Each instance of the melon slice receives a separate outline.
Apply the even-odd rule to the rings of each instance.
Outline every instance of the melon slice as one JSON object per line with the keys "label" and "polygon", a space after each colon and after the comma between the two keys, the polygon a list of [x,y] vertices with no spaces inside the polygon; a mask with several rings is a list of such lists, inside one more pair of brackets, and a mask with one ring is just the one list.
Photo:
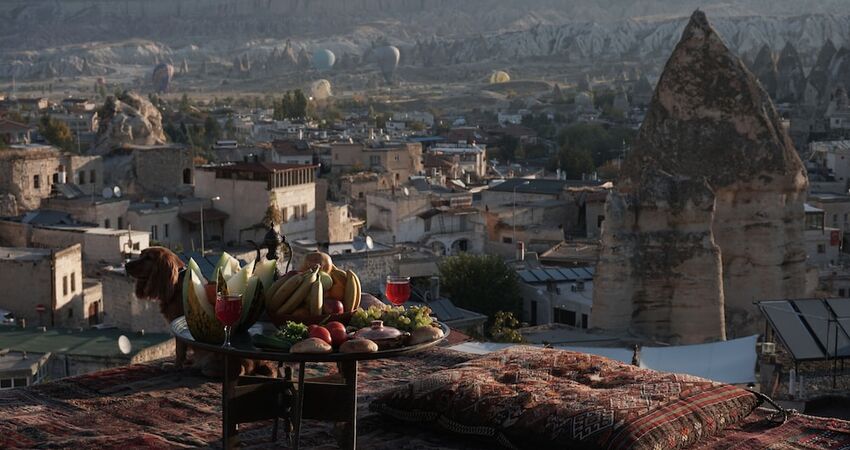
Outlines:
{"label": "melon slice", "polygon": [[255,264],[254,276],[258,277],[264,289],[268,289],[274,281],[274,276],[275,276],[277,260],[263,260]]}
{"label": "melon slice", "polygon": [[206,279],[203,275],[200,268],[196,262],[195,263],[194,259],[190,258],[188,265],[189,269],[194,272],[194,274],[198,276],[202,285],[206,285],[208,281]]}
{"label": "melon slice", "polygon": [[[227,279],[234,273],[233,266],[231,260],[236,260],[226,252],[222,252],[222,254],[219,259],[215,267],[214,273],[221,271],[222,275]],[[238,260],[236,263],[238,269]]]}
{"label": "melon slice", "polygon": [[251,262],[232,275],[232,276],[226,280],[228,292],[232,295],[241,294],[245,294],[249,279],[254,267],[254,263]]}

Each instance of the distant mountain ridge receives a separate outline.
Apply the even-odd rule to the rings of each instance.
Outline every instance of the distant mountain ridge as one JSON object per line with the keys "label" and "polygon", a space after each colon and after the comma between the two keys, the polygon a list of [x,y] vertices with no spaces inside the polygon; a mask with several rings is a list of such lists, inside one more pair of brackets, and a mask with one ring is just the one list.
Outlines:
{"label": "distant mountain ridge", "polygon": [[276,68],[289,40],[294,51],[329,48],[345,63],[353,66],[365,50],[379,42],[396,45],[402,50],[401,66],[434,66],[486,62],[517,62],[529,58],[549,58],[557,62],[583,63],[666,59],[679,37],[689,14],[699,6],[704,9],[731,49],[752,60],[765,42],[777,53],[790,41],[796,48],[808,69],[818,50],[828,38],[838,47],[850,45],[850,15],[845,0],[823,0],[816,3],[785,0],[744,0],[731,4],[723,1],[525,0],[245,0],[237,2],[223,0],[3,0],[0,9],[0,78],[45,79],[56,76],[100,76],[116,71],[116,66],[188,61],[193,66],[209,63],[227,64],[247,54],[259,71],[266,59],[274,59]]}

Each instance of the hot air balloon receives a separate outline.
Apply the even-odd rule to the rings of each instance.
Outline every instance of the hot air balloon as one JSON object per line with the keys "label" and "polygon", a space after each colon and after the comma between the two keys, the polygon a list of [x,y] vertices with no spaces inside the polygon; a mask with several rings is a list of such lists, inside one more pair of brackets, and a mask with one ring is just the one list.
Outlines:
{"label": "hot air balloon", "polygon": [[324,79],[320,79],[310,84],[310,90],[309,88],[310,95],[313,99],[318,100],[324,100],[332,96],[331,84],[328,80]]}
{"label": "hot air balloon", "polygon": [[490,76],[489,81],[491,84],[504,83],[510,81],[510,77],[508,73],[504,71],[498,70],[493,72]]}
{"label": "hot air balloon", "polygon": [[327,49],[321,49],[313,52],[312,62],[315,69],[319,71],[325,71],[330,70],[333,66],[335,62],[336,58],[333,52]]}
{"label": "hot air balloon", "polygon": [[392,81],[396,69],[400,58],[400,52],[398,48],[394,46],[386,46],[375,49],[374,59],[381,71],[386,81],[388,82]]}
{"label": "hot air balloon", "polygon": [[166,92],[174,73],[174,68],[171,64],[163,63],[159,63],[154,69],[152,77],[152,80],[154,88],[157,92]]}

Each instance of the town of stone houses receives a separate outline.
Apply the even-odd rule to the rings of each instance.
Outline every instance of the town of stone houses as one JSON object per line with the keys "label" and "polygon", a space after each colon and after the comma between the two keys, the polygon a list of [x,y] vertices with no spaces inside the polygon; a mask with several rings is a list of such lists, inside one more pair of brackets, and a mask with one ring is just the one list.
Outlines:
{"label": "town of stone houses", "polygon": [[607,12],[591,1],[495,0],[400,2],[287,1],[159,0],[36,2],[9,0],[0,6],[0,116],[0,448],[248,448],[440,449],[567,448],[836,450],[850,448],[850,261],[850,11],[842,1],[703,1],[685,5],[658,0],[614,1]]}

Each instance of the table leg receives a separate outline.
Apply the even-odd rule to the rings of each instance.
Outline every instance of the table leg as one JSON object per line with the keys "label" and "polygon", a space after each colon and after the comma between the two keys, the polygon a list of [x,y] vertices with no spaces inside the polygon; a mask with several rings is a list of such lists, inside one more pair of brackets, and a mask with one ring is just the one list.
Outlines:
{"label": "table leg", "polygon": [[347,401],[351,406],[351,412],[348,423],[346,425],[343,440],[341,443],[343,448],[349,450],[356,450],[356,441],[357,433],[356,429],[357,405],[357,378],[358,362],[356,361],[344,362],[341,363],[342,374],[345,380],[346,386],[346,392]]}
{"label": "table leg", "polygon": [[233,373],[232,367],[240,365],[239,359],[231,356],[224,356],[222,392],[222,445],[225,450],[234,449],[236,438],[236,425],[233,421],[230,415],[230,403],[239,374],[238,372]]}
{"label": "table leg", "polygon": [[298,383],[295,413],[293,419],[294,435],[293,448],[296,450],[300,449],[300,436],[302,417],[303,405],[304,389],[305,367],[306,363],[302,361],[303,362],[299,362],[299,371],[297,383]]}

